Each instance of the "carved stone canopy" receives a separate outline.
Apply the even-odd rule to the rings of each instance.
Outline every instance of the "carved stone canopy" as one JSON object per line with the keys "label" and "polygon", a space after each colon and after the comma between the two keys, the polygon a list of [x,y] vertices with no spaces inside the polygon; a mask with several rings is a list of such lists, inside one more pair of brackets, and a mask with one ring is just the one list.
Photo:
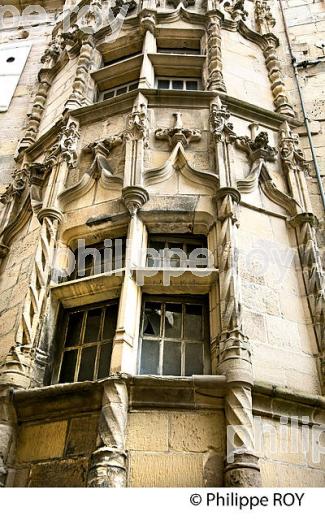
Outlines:
{"label": "carved stone canopy", "polygon": [[182,115],[179,111],[173,114],[175,118],[175,123],[173,127],[165,129],[159,128],[155,131],[155,135],[156,139],[161,140],[167,140],[171,148],[175,147],[177,143],[181,143],[185,149],[192,141],[201,141],[201,134],[200,130],[196,129],[183,128]]}

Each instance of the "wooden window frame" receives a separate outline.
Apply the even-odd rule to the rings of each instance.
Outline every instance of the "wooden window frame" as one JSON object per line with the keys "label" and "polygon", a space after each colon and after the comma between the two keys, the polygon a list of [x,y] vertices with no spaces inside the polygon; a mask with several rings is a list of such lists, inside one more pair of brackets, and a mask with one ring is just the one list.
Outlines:
{"label": "wooden window frame", "polygon": [[[142,343],[144,339],[155,341],[159,341],[159,367],[158,374],[149,374],[167,377],[174,377],[163,373],[163,361],[165,334],[165,320],[166,304],[182,304],[182,314],[181,337],[177,338],[168,337],[168,341],[174,341],[181,342],[181,372],[177,377],[192,377],[185,375],[185,343],[199,343],[201,340],[192,340],[184,337],[184,318],[185,314],[184,309],[186,304],[193,305],[202,305],[202,312],[204,336],[202,343],[203,374],[194,374],[197,375],[211,374],[210,336],[209,323],[209,306],[208,295],[204,296],[175,296],[159,295],[159,296],[143,294],[140,322],[139,346],[137,368],[138,375],[150,375],[141,373]],[[162,314],[160,318],[160,327],[159,336],[143,335],[145,306],[146,302],[162,303]]]}

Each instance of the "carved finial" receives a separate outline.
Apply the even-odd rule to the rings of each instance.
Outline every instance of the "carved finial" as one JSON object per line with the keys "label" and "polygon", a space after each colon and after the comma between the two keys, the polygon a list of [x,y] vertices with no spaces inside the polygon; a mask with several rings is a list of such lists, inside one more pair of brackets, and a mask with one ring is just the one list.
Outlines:
{"label": "carved finial", "polygon": [[256,30],[261,34],[268,34],[272,32],[272,30],[276,23],[275,19],[272,14],[270,7],[268,4],[267,0],[255,0],[255,16]]}
{"label": "carved finial", "polygon": [[172,114],[175,118],[175,122],[172,128],[165,129],[159,128],[155,131],[155,135],[156,139],[161,140],[167,140],[171,148],[175,147],[177,143],[181,143],[185,148],[193,141],[201,141],[201,134],[200,130],[196,129],[188,129],[183,127],[182,116],[181,112],[176,112]]}
{"label": "carved finial", "polygon": [[290,126],[286,120],[280,127],[280,139],[279,141],[281,158],[286,168],[296,169],[297,167],[306,168],[307,163],[305,161],[303,152],[300,147],[299,140],[299,136],[291,131]]}
{"label": "carved finial", "polygon": [[211,105],[210,110],[210,114],[209,118],[211,131],[212,134],[217,141],[221,141],[223,138],[228,140],[229,142],[234,140],[236,138],[236,134],[233,130],[233,124],[228,122],[231,115],[226,106],[222,104],[222,102],[219,96],[217,96],[214,101]]}

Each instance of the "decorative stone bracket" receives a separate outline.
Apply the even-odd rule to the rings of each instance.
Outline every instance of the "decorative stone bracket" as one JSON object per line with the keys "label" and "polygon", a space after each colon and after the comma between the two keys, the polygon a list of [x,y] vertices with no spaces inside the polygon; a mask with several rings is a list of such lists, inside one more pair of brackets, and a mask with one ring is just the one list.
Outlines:
{"label": "decorative stone bracket", "polygon": [[175,123],[173,127],[165,129],[159,128],[155,131],[155,136],[157,140],[164,140],[168,141],[171,149],[175,147],[177,143],[181,143],[185,149],[191,142],[196,142],[201,140],[201,134],[200,130],[196,129],[188,129],[183,127],[182,116],[181,112],[177,112],[172,115],[175,117]]}

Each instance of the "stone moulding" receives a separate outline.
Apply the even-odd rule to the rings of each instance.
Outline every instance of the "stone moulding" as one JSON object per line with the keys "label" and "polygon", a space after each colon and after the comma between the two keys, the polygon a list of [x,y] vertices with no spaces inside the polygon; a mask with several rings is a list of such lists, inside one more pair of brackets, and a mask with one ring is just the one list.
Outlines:
{"label": "stone moulding", "polygon": [[168,160],[160,167],[153,169],[144,171],[143,177],[144,177],[144,186],[150,186],[168,179],[177,171],[181,172],[184,177],[195,183],[203,183],[211,189],[213,194],[218,187],[219,181],[217,174],[209,171],[201,171],[194,168],[190,165],[182,143],[178,142],[174,148]]}

